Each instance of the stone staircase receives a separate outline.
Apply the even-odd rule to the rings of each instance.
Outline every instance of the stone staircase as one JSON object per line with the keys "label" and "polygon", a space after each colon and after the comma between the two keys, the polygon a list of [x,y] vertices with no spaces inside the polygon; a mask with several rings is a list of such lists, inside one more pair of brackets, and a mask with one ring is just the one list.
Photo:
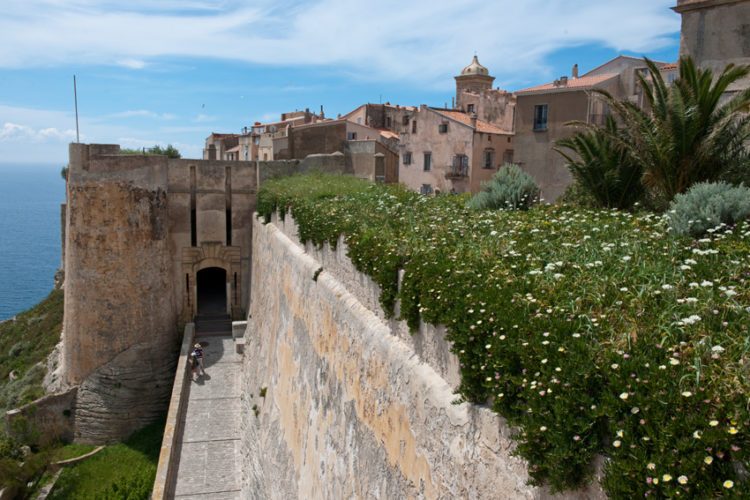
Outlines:
{"label": "stone staircase", "polygon": [[202,314],[195,317],[196,336],[223,336],[232,334],[232,322],[228,314]]}

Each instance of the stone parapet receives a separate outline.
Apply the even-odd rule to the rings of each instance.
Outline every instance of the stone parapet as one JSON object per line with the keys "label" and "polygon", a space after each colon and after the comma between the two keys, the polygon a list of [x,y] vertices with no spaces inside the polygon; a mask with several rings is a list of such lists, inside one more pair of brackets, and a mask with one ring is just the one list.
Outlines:
{"label": "stone parapet", "polygon": [[[279,229],[275,224],[264,225],[256,220],[253,231],[253,283],[243,371],[242,441],[244,498],[552,498],[546,489],[527,485],[527,464],[512,455],[514,430],[488,408],[465,403],[455,405],[456,363],[451,359],[443,331],[426,327],[409,339],[399,329],[403,327],[385,320],[380,311],[377,287],[352,267],[343,249],[304,249],[295,243],[291,219]],[[596,486],[557,498],[604,498]]]}
{"label": "stone parapet", "polygon": [[175,375],[163,438],[151,500],[160,500],[173,498],[179,457],[179,447],[182,437],[185,412],[187,407],[187,396],[189,388],[190,374],[190,368],[188,359],[192,348],[195,332],[195,327],[193,323],[188,323],[185,328]]}

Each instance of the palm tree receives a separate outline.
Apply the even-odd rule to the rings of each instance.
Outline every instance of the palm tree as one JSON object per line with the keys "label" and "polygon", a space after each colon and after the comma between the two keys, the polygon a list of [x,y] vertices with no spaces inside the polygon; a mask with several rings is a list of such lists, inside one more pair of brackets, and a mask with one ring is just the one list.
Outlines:
{"label": "palm tree", "polygon": [[679,77],[671,86],[665,83],[657,66],[646,58],[651,78],[637,74],[648,106],[642,108],[630,102],[617,100],[605,91],[596,90],[611,107],[624,128],[625,135],[609,133],[610,139],[620,143],[643,169],[643,184],[662,195],[665,201],[671,201],[676,194],[683,193],[694,183],[717,181],[725,172],[746,172],[750,167],[750,153],[746,145],[750,137],[750,88],[738,93],[725,102],[721,102],[730,85],[750,74],[750,66],[729,65],[716,77],[711,70],[697,68],[691,58],[681,58],[679,64]]}
{"label": "palm tree", "polygon": [[[616,140],[612,138],[622,138],[623,132],[619,129],[616,121],[612,116],[608,116],[604,127],[588,127],[575,133],[573,136],[557,141],[555,148],[567,161],[567,165],[576,181],[592,196],[600,207],[624,209],[630,208],[643,196],[643,187],[641,180],[643,170],[639,163],[635,161],[624,146],[622,139]],[[564,149],[571,150],[567,153]]]}

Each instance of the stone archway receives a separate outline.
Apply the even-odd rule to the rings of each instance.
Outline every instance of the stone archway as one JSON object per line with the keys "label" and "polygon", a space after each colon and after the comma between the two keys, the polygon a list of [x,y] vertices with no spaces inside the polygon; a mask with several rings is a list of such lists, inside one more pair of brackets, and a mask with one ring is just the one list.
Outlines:
{"label": "stone archway", "polygon": [[227,274],[226,270],[220,267],[207,267],[196,272],[197,296],[197,311],[198,315],[223,315],[228,313],[227,300]]}

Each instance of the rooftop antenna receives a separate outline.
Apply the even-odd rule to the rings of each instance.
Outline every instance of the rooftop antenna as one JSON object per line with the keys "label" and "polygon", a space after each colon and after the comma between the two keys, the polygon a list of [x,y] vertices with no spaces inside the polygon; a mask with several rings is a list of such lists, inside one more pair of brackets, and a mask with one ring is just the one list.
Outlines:
{"label": "rooftop antenna", "polygon": [[74,91],[75,114],[76,120],[76,143],[80,143],[79,132],[79,120],[78,113],[77,96],[77,92],[76,77],[77,76],[73,75]]}

